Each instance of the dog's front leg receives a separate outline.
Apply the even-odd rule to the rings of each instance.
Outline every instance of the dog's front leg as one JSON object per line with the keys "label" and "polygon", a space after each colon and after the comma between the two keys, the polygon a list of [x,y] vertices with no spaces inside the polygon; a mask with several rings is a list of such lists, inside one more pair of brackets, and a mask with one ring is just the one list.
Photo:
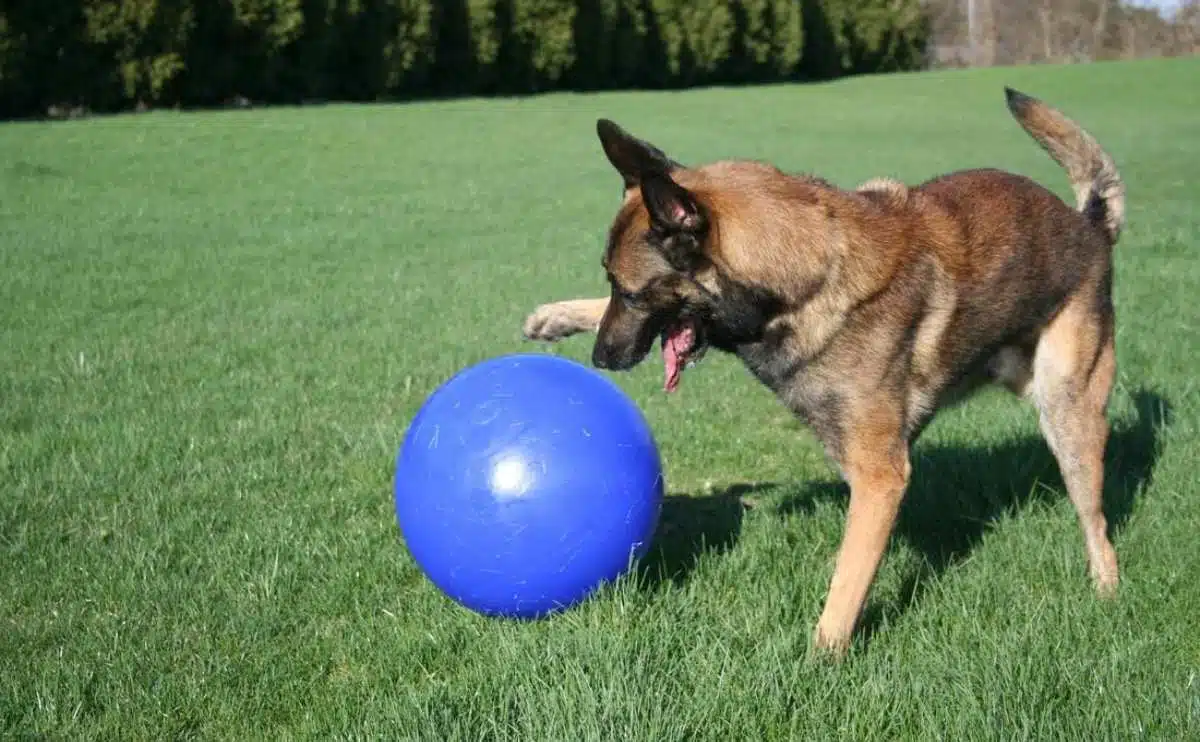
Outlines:
{"label": "dog's front leg", "polygon": [[537,307],[525,320],[523,330],[524,336],[531,340],[554,341],[582,332],[596,332],[609,303],[609,298],[596,298],[594,299],[575,299],[544,304]]}
{"label": "dog's front leg", "polygon": [[843,656],[850,644],[852,635],[894,527],[910,474],[908,448],[896,425],[880,424],[880,416],[876,416],[868,424],[850,429],[844,439],[844,454],[838,457],[850,486],[851,492],[843,538],[837,557],[824,608],[816,628],[813,640],[816,647],[837,657]]}

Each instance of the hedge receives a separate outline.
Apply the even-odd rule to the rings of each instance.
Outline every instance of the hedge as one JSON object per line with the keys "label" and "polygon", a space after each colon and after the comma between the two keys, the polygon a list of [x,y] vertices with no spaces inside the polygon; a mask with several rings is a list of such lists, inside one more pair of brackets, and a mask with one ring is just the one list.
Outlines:
{"label": "hedge", "polygon": [[51,105],[113,111],[136,106],[207,106],[242,97],[261,102],[399,99],[434,95],[523,93],[559,89],[653,88],[774,81],[918,67],[927,32],[920,0],[8,0],[0,10],[0,116],[40,115]]}

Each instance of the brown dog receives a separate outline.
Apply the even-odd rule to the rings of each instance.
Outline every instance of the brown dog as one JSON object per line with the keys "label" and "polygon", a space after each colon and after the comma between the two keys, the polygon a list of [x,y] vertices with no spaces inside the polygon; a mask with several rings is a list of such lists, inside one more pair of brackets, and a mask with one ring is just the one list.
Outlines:
{"label": "brown dog", "polygon": [[851,487],[847,520],[824,608],[814,635],[815,646],[842,654],[849,643],[894,525],[910,474],[909,449],[937,410],[993,381],[1033,401],[1082,526],[1091,575],[1100,594],[1109,595],[1118,584],[1118,567],[1101,506],[1107,403],[1115,373],[1111,251],[1124,224],[1124,187],[1112,160],[1085,130],[1043,102],[1006,88],[1008,107],[1021,126],[1065,169],[1076,193],[1077,209],[1027,177],[992,169],[958,171],[912,187],[882,178],[846,192],[816,177],[790,175],[763,163],[733,160],[686,168],[604,119],[596,127],[607,158],[624,179],[624,198],[609,233],[603,261],[612,295],[544,304],[525,320],[527,338],[554,341],[582,331],[597,331],[592,360],[599,369],[626,370],[643,360],[661,334],[667,391],[676,389],[683,370],[709,347],[734,354],[813,430]]}

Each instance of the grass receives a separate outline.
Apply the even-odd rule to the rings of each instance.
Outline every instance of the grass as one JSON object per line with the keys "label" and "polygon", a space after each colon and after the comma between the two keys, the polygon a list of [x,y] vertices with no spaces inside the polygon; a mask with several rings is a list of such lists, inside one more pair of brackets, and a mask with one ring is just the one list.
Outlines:
{"label": "grass", "polygon": [[[1196,284],[1200,150],[1194,104],[1200,59],[861,78],[823,85],[189,114],[168,113],[0,128],[0,736],[27,739],[796,740],[1000,739],[1177,740],[1200,737],[1200,512]],[[534,350],[518,337],[522,315],[539,301],[604,290],[598,257],[619,186],[594,137],[594,118],[607,115],[685,162],[735,155],[767,159],[850,185],[880,174],[916,181],[959,166],[1000,165],[1038,178],[1067,196],[1066,179],[1006,114],[1002,84],[1048,99],[1088,126],[1117,159],[1129,188],[1129,227],[1116,251],[1119,373],[1106,499],[1125,580],[1117,601],[1092,597],[1076,520],[1030,408],[994,392],[939,417],[918,446],[913,488],[851,657],[837,665],[807,655],[843,522],[845,493],[812,437],[731,359],[712,357],[667,398],[656,361],[615,378],[645,410],[661,445],[670,493],[654,550],[642,569],[575,610],[544,622],[519,625],[480,618],[448,603],[421,575],[402,547],[391,501],[392,465],[407,422],[434,386],[465,365],[500,353]],[[587,338],[540,351],[587,359]]]}

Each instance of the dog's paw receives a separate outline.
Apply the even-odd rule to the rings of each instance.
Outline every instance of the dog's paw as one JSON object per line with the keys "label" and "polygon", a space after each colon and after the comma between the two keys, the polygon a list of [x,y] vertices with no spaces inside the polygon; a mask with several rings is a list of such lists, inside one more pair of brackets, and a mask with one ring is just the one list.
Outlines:
{"label": "dog's paw", "polygon": [[1119,576],[1114,572],[1107,572],[1093,576],[1093,586],[1097,597],[1103,600],[1109,600],[1113,599],[1117,596],[1119,585]]}
{"label": "dog's paw", "polygon": [[849,652],[851,641],[851,635],[843,633],[830,631],[818,626],[813,631],[810,642],[810,653],[813,658],[819,661],[838,664],[845,660]]}
{"label": "dog's paw", "polygon": [[569,304],[562,302],[540,305],[526,319],[523,326],[523,334],[527,339],[551,342],[559,340],[583,331],[589,328],[581,326],[577,313],[572,310]]}

